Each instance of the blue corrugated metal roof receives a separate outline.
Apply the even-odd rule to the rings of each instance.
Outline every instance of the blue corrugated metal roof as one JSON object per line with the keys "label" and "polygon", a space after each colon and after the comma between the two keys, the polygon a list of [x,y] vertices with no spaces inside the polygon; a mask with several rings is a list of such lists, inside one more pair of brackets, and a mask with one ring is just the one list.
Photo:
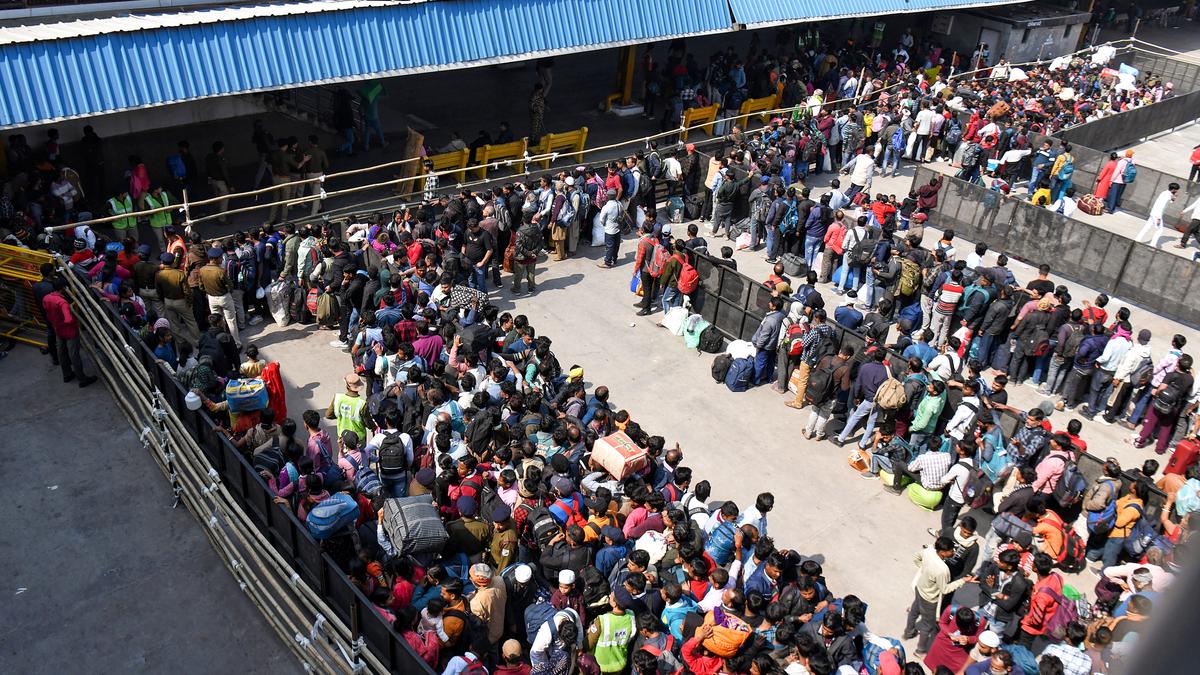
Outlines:
{"label": "blue corrugated metal roof", "polygon": [[837,2],[826,0],[728,0],[736,22],[752,28],[775,24],[784,24],[802,21],[859,16],[869,16],[926,11],[942,9],[961,9],[1028,2],[1030,0],[903,0],[841,0]]}
{"label": "blue corrugated metal roof", "polygon": [[726,31],[732,28],[727,0],[459,0],[256,18],[23,43],[0,45],[0,128],[229,94],[381,75],[395,75],[689,35]]}

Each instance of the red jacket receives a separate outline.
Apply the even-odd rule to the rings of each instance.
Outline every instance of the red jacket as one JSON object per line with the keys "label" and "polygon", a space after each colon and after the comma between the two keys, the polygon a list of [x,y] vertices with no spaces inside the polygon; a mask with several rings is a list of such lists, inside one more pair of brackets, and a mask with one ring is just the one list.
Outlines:
{"label": "red jacket", "polygon": [[1041,635],[1045,633],[1047,624],[1058,608],[1063,589],[1063,579],[1057,572],[1053,572],[1049,576],[1038,581],[1034,586],[1030,600],[1030,609],[1026,615],[1021,621],[1021,629],[1032,635]]}
{"label": "red jacket", "polygon": [[700,638],[693,638],[684,643],[681,653],[685,664],[696,675],[717,675],[723,670],[724,660],[705,651],[702,646]]}
{"label": "red jacket", "polygon": [[53,329],[55,336],[59,339],[70,339],[77,338],[79,334],[78,324],[71,311],[69,303],[58,290],[48,294],[43,300],[43,307],[47,321]]}

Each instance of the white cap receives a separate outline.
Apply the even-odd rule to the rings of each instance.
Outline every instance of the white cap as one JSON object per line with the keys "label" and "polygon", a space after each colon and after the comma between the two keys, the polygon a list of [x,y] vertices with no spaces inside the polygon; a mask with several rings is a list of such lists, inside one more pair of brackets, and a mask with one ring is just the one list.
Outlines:
{"label": "white cap", "polygon": [[514,578],[519,583],[528,583],[532,577],[532,570],[528,565],[520,564],[514,570]]}
{"label": "white cap", "polygon": [[575,180],[573,176],[567,176],[564,181],[567,186],[572,186],[575,184]]}
{"label": "white cap", "polygon": [[990,648],[999,648],[1001,643],[1000,636],[992,630],[984,630],[979,636],[978,640],[980,644]]}
{"label": "white cap", "polygon": [[202,404],[201,398],[194,392],[189,392],[185,397],[185,404],[187,409],[193,411],[199,410]]}
{"label": "white cap", "polygon": [[564,569],[559,572],[558,579],[558,583],[561,585],[571,585],[575,583],[576,577],[575,572],[569,569]]}

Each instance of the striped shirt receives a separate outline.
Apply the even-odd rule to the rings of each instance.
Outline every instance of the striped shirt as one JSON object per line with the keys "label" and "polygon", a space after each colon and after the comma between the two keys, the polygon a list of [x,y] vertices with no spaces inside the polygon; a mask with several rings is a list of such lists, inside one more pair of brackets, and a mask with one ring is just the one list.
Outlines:
{"label": "striped shirt", "polygon": [[964,292],[964,287],[960,284],[950,281],[946,281],[942,286],[939,292],[935,308],[939,314],[948,315],[953,315],[960,299]]}

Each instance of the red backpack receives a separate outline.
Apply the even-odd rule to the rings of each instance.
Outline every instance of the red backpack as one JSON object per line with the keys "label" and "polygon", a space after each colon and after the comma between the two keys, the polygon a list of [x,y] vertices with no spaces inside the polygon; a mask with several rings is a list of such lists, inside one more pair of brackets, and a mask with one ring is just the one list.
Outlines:
{"label": "red backpack", "polygon": [[681,266],[681,270],[678,277],[677,286],[679,292],[686,295],[692,293],[698,288],[699,282],[699,277],[696,268],[688,262],[687,258],[683,256],[678,256]]}
{"label": "red backpack", "polygon": [[803,350],[802,336],[807,332],[808,324],[800,322],[796,322],[789,326],[785,338],[785,343],[788,348],[788,354],[791,356],[798,356],[802,354]]}
{"label": "red backpack", "polygon": [[565,499],[559,499],[553,504],[563,510],[566,514],[566,520],[562,526],[563,530],[572,525],[577,525],[584,529],[587,525],[587,521],[583,516],[581,512],[581,498],[574,494],[569,500]]}
{"label": "red backpack", "polygon": [[663,245],[661,241],[655,241],[647,262],[647,270],[651,276],[656,278],[660,276],[665,265],[671,256],[667,247]]}

